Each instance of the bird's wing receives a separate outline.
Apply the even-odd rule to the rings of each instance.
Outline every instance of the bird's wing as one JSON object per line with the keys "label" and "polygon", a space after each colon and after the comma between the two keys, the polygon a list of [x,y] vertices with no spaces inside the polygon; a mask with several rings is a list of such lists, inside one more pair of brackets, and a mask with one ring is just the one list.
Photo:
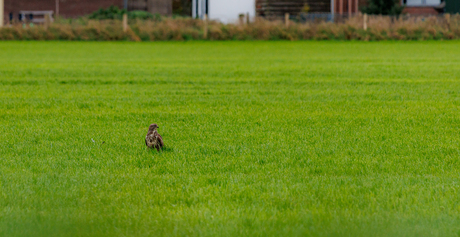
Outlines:
{"label": "bird's wing", "polygon": [[145,137],[145,142],[146,146],[148,146],[147,139],[147,137]]}
{"label": "bird's wing", "polygon": [[160,143],[160,147],[163,147],[164,145],[162,138],[160,134],[158,134],[158,139]]}

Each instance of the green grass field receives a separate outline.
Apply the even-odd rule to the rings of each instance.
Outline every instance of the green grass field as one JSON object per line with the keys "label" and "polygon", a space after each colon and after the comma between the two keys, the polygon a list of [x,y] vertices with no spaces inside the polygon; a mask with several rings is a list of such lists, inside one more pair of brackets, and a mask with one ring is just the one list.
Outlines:
{"label": "green grass field", "polygon": [[[0,42],[0,236],[371,236],[460,236],[460,41],[447,42],[184,42],[166,43]],[[144,139],[149,124],[156,122],[168,148],[161,154],[145,148]]]}

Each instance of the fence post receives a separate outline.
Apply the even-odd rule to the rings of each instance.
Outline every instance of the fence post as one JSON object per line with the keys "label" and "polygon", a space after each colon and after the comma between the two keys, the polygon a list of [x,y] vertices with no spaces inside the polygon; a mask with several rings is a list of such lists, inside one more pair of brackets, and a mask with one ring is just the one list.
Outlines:
{"label": "fence post", "polygon": [[45,17],[44,25],[45,29],[46,31],[49,27],[51,23],[50,15],[49,14],[45,14],[44,18]]}
{"label": "fence post", "polygon": [[448,30],[450,30],[450,14],[448,13],[444,15],[444,16],[446,20]]}
{"label": "fence post", "polygon": [[363,29],[366,30],[367,30],[368,26],[367,28],[368,19],[368,16],[366,12],[363,17]]}
{"label": "fence post", "polygon": [[249,26],[250,22],[250,17],[249,12],[247,12],[246,17],[246,24],[248,24]]}
{"label": "fence post", "polygon": [[244,25],[244,19],[245,15],[243,14],[239,14],[239,23],[240,25]]}
{"label": "fence post", "polygon": [[290,14],[289,13],[285,13],[285,24],[287,28],[289,26],[289,22]]}
{"label": "fence post", "polygon": [[126,33],[128,29],[128,17],[126,13],[124,14],[123,15],[123,19],[122,23],[123,27],[123,32],[124,32]]}
{"label": "fence post", "polygon": [[4,23],[4,0],[0,0],[0,28],[3,27]]}
{"label": "fence post", "polygon": [[207,39],[208,31],[208,16],[206,13],[204,16],[204,24],[203,29],[204,27],[203,32],[204,32],[203,34],[203,38],[206,39]]}

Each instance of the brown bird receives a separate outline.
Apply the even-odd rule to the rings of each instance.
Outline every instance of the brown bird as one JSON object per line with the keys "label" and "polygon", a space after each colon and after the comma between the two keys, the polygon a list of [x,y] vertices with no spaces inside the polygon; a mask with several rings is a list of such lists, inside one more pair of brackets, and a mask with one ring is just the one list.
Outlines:
{"label": "brown bird", "polygon": [[156,124],[151,124],[149,127],[148,133],[147,134],[145,140],[146,145],[150,148],[156,148],[158,152],[159,150],[160,152],[160,148],[163,149],[164,145],[162,138],[160,134],[158,134],[157,129],[160,127]]}

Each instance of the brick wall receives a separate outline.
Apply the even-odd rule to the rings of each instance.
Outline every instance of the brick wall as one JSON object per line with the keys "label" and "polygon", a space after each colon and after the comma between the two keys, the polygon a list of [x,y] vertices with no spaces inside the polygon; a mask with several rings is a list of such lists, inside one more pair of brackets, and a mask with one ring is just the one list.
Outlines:
{"label": "brick wall", "polygon": [[403,13],[417,15],[435,15],[440,14],[432,7],[405,7],[403,11]]}
{"label": "brick wall", "polygon": [[133,10],[138,10],[147,11],[153,14],[168,15],[172,15],[173,9],[173,1],[171,0],[129,0],[128,3],[128,10],[132,11]]}
{"label": "brick wall", "polygon": [[155,14],[168,15],[172,15],[172,9],[173,11],[172,4],[172,0],[149,0],[148,3],[148,11],[151,13]]}
{"label": "brick wall", "polygon": [[271,16],[284,17],[284,13],[289,13],[295,15],[299,14],[303,9],[305,5],[308,5],[310,13],[321,12],[319,13],[330,12],[331,5],[330,7],[331,0],[256,0],[256,7],[257,15],[262,16]]}
{"label": "brick wall", "polygon": [[340,14],[340,10],[342,9],[342,13],[344,14],[348,14],[349,10],[349,4],[351,1],[351,13],[354,14],[358,13],[360,8],[367,5],[367,0],[334,0],[334,11],[336,14]]}
{"label": "brick wall", "polygon": [[[101,8],[106,8],[113,5],[123,8],[123,0],[59,0],[59,15],[66,18],[75,18],[81,16],[86,15],[95,11]],[[24,10],[53,10],[56,14],[56,0],[4,0],[5,8],[5,18],[9,20],[10,13],[13,13],[14,19],[18,20],[19,11]]]}

